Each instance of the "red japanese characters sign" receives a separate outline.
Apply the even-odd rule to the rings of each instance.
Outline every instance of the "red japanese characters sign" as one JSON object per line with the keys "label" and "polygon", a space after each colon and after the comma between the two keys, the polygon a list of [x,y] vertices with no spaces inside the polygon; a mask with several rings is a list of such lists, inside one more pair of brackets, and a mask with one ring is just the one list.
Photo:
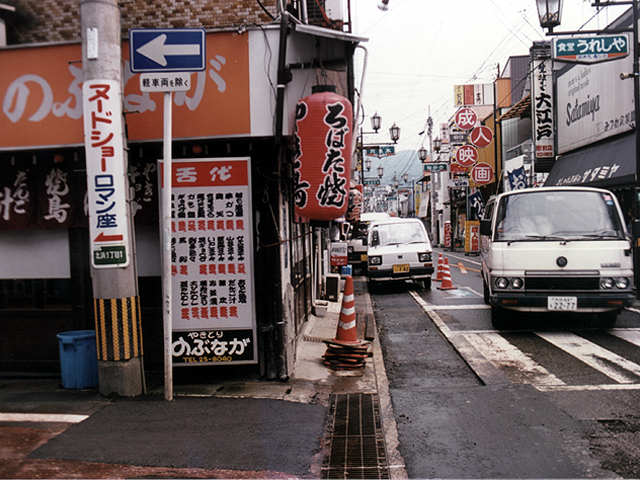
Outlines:
{"label": "red japanese characters sign", "polygon": [[124,165],[123,127],[120,88],[119,81],[100,79],[83,82],[82,88],[88,196],[89,225],[92,261],[93,268],[110,268],[127,266],[130,260],[129,229],[126,200],[127,196],[127,184]]}
{"label": "red japanese characters sign", "polygon": [[493,182],[493,178],[494,174],[493,168],[489,164],[485,163],[478,163],[472,168],[471,173],[471,180],[479,185],[485,185]]}
{"label": "red japanese characters sign", "polygon": [[172,170],[171,265],[173,318],[172,353],[174,365],[184,365],[210,363],[257,363],[257,354],[253,276],[253,232],[249,158],[221,158],[210,159],[173,160]]}
{"label": "red japanese characters sign", "polygon": [[352,106],[348,100],[330,91],[320,91],[300,100],[297,105],[295,134],[296,150],[294,165],[294,198],[296,214],[309,219],[327,221],[342,217],[346,212],[348,206],[351,168]]}
{"label": "red japanese characters sign", "polygon": [[493,140],[493,132],[489,127],[481,125],[473,129],[470,135],[469,139],[473,145],[479,148],[484,148],[491,144]]}
{"label": "red japanese characters sign", "polygon": [[473,109],[466,107],[458,110],[455,116],[455,123],[460,129],[465,130],[470,130],[476,126],[477,120],[477,115]]}
{"label": "red japanese characters sign", "polygon": [[456,160],[459,165],[463,167],[468,167],[472,166],[477,162],[478,158],[478,152],[476,148],[470,145],[464,145],[459,148],[456,152]]}

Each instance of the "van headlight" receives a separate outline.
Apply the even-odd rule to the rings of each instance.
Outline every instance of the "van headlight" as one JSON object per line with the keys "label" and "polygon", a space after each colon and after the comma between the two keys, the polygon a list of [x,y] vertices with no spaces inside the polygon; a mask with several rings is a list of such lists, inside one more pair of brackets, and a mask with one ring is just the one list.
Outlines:
{"label": "van headlight", "polygon": [[628,288],[630,283],[628,278],[626,277],[619,277],[617,278],[616,279],[616,287],[619,289],[626,289]]}
{"label": "van headlight", "polygon": [[348,246],[348,253],[350,254],[354,253],[354,247],[352,246]]}
{"label": "van headlight", "polygon": [[524,284],[524,280],[519,277],[513,277],[509,278],[505,277],[498,277],[494,280],[494,284],[497,289],[505,290],[506,289],[518,290],[523,288]]}
{"label": "van headlight", "polygon": [[602,277],[600,280],[600,288],[605,290],[609,290],[613,288],[615,283],[614,279],[610,277]]}
{"label": "van headlight", "polygon": [[374,265],[381,265],[382,263],[382,257],[380,256],[368,256],[369,264]]}
{"label": "van headlight", "polygon": [[427,253],[420,253],[418,254],[418,258],[420,262],[428,262],[432,260],[432,256],[430,252],[425,252]]}

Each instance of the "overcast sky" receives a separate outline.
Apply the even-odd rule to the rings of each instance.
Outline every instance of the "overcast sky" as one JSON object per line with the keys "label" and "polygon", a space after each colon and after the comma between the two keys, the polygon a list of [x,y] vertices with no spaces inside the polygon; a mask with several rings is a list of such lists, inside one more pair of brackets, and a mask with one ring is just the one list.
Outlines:
{"label": "overcast sky", "polygon": [[[423,145],[429,150],[428,137],[419,134],[425,127],[430,110],[434,123],[433,139],[438,135],[438,126],[454,115],[453,98],[454,85],[470,83],[491,83],[502,70],[510,56],[527,55],[533,41],[549,39],[539,25],[535,0],[389,0],[389,10],[385,12],[377,8],[378,0],[351,0],[353,34],[367,38],[362,45],[369,51],[362,95],[365,117],[363,129],[371,132],[370,118],[376,111],[383,119],[381,134],[365,135],[365,143],[389,142],[388,128],[395,122],[401,129],[401,139],[395,150],[417,150]],[[590,0],[565,0],[561,25],[556,31],[603,28],[629,7],[603,7],[598,15]],[[359,54],[356,67],[357,85],[359,90],[364,57]],[[404,165],[395,166],[390,157],[385,164],[402,175]]]}

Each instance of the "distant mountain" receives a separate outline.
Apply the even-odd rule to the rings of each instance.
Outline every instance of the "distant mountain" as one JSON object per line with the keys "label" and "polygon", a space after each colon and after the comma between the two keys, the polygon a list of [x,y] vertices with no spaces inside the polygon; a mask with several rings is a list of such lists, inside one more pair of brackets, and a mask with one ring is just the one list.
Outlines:
{"label": "distant mountain", "polygon": [[[402,150],[391,156],[379,158],[371,156],[364,158],[370,158],[372,164],[370,172],[365,170],[365,179],[378,178],[377,169],[380,164],[383,168],[383,176],[381,180],[381,185],[393,185],[394,172],[397,177],[401,186],[411,185],[412,178],[416,181],[422,178],[422,164],[418,157],[417,151],[409,150]],[[408,183],[404,182],[403,177],[404,173],[408,173]]]}

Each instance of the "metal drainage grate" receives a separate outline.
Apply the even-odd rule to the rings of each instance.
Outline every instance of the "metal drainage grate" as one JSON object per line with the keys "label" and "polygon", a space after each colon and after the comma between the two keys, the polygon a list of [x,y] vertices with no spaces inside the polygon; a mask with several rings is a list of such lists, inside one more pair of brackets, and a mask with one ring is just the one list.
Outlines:
{"label": "metal drainage grate", "polygon": [[321,471],[323,479],[389,479],[389,473],[388,462],[381,423],[379,400],[376,394],[355,393],[332,395],[329,414],[330,420],[325,444],[326,452]]}

